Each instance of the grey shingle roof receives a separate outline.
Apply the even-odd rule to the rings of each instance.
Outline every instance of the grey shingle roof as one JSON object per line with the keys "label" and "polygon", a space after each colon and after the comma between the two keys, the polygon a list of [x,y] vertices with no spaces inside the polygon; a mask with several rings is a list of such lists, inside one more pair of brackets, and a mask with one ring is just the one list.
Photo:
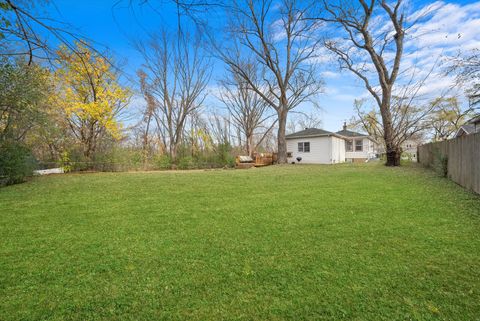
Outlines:
{"label": "grey shingle roof", "polygon": [[475,126],[472,122],[472,124],[465,124],[460,127],[462,129],[468,134],[474,133],[475,131]]}
{"label": "grey shingle roof", "polygon": [[479,123],[480,121],[480,115],[478,115],[470,119],[467,123],[472,124]]}
{"label": "grey shingle roof", "polygon": [[327,136],[336,135],[333,133],[325,130],[314,128],[305,128],[307,129],[287,135],[286,134],[286,139],[300,138],[307,137],[312,137]]}
{"label": "grey shingle roof", "polygon": [[343,130],[336,132],[336,134],[347,137],[367,137],[368,135],[351,131],[347,130]]}

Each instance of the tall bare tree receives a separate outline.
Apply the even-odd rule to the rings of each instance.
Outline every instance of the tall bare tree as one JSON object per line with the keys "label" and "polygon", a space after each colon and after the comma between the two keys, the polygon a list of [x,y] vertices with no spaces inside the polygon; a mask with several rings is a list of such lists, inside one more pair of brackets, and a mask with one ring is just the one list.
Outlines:
{"label": "tall bare tree", "polygon": [[[388,1],[384,0],[330,1],[322,0],[320,20],[337,27],[335,39],[326,41],[325,45],[328,50],[335,54],[342,68],[349,70],[362,81],[378,106],[381,117],[382,131],[386,149],[387,161],[386,166],[400,166],[401,142],[396,132],[393,112],[394,108],[401,110],[406,104],[402,103],[396,107],[392,102],[395,86],[399,76],[402,58],[404,51],[405,33],[408,28],[402,0]],[[380,25],[374,20],[382,17],[386,17]],[[400,114],[407,115],[411,113],[397,113],[401,118]],[[412,94],[407,98],[412,100]]]}
{"label": "tall bare tree", "polygon": [[[311,8],[310,1],[282,0],[277,7],[272,0],[246,1],[235,1],[231,10],[232,20],[229,34],[233,45],[227,48],[220,46],[217,51],[222,59],[235,74],[239,77],[276,112],[278,120],[277,146],[279,163],[287,163],[287,154],[285,136],[288,113],[301,104],[312,100],[321,91],[322,83],[319,79],[316,69],[315,60],[320,43],[319,38],[314,36],[319,26],[319,22],[306,19]],[[250,70],[244,68],[245,55],[252,57],[259,66],[257,74],[253,76]]]}
{"label": "tall bare tree", "polygon": [[[239,128],[245,139],[245,150],[248,155],[252,156],[256,146],[254,141],[256,132],[272,115],[268,113],[268,103],[252,89],[248,82],[234,70],[230,69],[227,77],[220,82],[221,88],[221,92],[219,98],[227,108],[231,116],[232,121],[235,127]],[[254,63],[245,63],[243,69],[254,84],[258,83],[256,79],[258,74]],[[259,141],[263,140],[262,136]]]}
{"label": "tall bare tree", "polygon": [[180,33],[175,34],[175,37],[164,34],[151,36],[147,43],[138,43],[137,48],[144,58],[143,83],[142,89],[144,96],[150,100],[157,126],[157,131],[159,131],[171,157],[172,161],[176,161],[178,148],[182,141],[186,124],[189,118],[201,108],[206,95],[206,89],[210,76],[210,69],[208,63],[201,49],[201,42],[197,39],[193,39]]}

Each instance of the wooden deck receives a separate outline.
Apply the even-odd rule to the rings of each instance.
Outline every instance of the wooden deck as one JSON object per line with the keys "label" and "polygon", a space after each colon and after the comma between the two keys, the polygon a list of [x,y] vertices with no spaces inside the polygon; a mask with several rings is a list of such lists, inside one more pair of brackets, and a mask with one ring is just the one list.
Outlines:
{"label": "wooden deck", "polygon": [[252,157],[252,161],[247,162],[243,162],[240,160],[240,156],[236,156],[236,163],[235,168],[240,169],[246,169],[254,167],[260,167],[272,165],[276,162],[277,158],[277,157],[276,153],[255,153],[253,159]]}

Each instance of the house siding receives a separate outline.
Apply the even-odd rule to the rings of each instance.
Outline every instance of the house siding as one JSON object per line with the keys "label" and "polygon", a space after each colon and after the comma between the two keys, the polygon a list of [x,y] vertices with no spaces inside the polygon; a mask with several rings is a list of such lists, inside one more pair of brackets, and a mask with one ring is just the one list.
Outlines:
{"label": "house siding", "polygon": [[345,144],[345,140],[334,136],[331,137],[332,144],[332,148],[331,150],[332,154],[331,159],[332,159],[332,163],[341,163],[345,162],[346,157]]}
{"label": "house siding", "polygon": [[[289,162],[297,162],[296,158],[301,157],[302,159],[300,163],[313,164],[329,164],[343,162],[345,161],[345,147],[343,139],[331,136],[324,136],[320,137],[300,138],[291,139],[287,139],[287,152],[292,154],[288,159]],[[298,142],[310,142],[310,152],[298,152]]]}
{"label": "house siding", "polygon": [[[349,160],[358,159],[366,160],[374,157],[377,152],[375,149],[375,145],[370,139],[366,138],[362,138],[363,144],[363,149],[362,151],[354,152],[356,151],[350,152],[346,152],[345,154],[345,158]],[[348,138],[353,140],[353,149],[355,149],[355,140],[357,140],[360,138],[351,137],[353,138]]]}

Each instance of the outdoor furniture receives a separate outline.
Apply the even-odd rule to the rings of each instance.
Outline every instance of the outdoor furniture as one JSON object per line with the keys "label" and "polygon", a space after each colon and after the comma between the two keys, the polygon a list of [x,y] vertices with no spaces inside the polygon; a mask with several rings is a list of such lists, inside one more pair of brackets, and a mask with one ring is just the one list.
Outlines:
{"label": "outdoor furniture", "polygon": [[254,160],[249,156],[238,156],[236,157],[235,168],[238,169],[247,169],[255,166]]}

